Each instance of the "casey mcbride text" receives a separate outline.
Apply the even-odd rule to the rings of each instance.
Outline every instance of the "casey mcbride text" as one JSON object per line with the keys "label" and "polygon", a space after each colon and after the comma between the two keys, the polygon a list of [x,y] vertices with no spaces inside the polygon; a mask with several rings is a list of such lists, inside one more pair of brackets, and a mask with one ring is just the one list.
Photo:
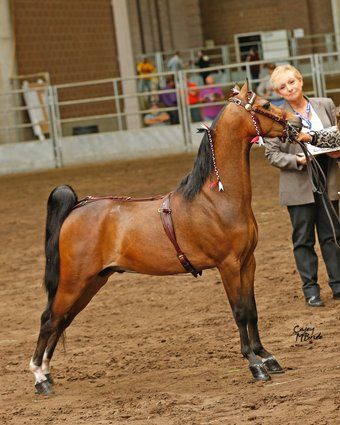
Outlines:
{"label": "casey mcbride text", "polygon": [[295,341],[298,342],[303,342],[313,340],[322,339],[321,331],[317,333],[315,330],[315,327],[302,327],[298,325],[295,325],[293,329],[293,333],[295,336]]}

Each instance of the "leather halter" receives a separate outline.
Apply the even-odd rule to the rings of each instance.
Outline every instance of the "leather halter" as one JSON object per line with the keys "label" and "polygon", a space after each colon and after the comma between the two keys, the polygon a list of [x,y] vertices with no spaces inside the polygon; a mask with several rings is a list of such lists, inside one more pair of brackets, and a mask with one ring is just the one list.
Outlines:
{"label": "leather halter", "polygon": [[287,133],[287,127],[288,123],[286,117],[286,111],[282,109],[282,118],[267,111],[254,106],[254,104],[257,94],[249,90],[247,93],[247,103],[241,99],[237,97],[231,97],[227,100],[236,105],[244,107],[245,110],[250,113],[255,128],[259,137],[264,135],[261,127],[260,122],[256,115],[257,114],[263,115],[270,119],[279,123],[284,127],[284,132],[283,136],[285,137]]}

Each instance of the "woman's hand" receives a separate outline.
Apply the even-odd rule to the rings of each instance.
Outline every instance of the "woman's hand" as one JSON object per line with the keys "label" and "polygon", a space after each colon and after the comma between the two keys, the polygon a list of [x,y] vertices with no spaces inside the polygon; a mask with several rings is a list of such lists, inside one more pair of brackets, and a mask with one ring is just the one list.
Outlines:
{"label": "woman's hand", "polygon": [[306,165],[307,161],[305,155],[299,156],[301,155],[296,155],[296,158],[297,164],[302,165]]}
{"label": "woman's hand", "polygon": [[327,155],[330,157],[334,159],[340,158],[340,149],[339,151],[329,152]]}
{"label": "woman's hand", "polygon": [[301,133],[297,136],[296,141],[306,143],[310,143],[312,140],[312,136],[310,134],[306,133]]}

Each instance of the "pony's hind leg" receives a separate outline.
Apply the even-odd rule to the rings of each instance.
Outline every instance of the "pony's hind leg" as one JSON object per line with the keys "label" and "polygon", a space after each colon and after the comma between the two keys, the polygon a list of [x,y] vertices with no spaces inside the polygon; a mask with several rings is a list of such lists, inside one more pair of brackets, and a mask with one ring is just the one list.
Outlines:
{"label": "pony's hind leg", "polygon": [[46,348],[43,356],[42,367],[42,371],[49,383],[52,385],[55,384],[51,374],[50,367],[50,362],[52,358],[54,351],[61,336],[68,325],[70,324],[69,319],[69,314],[59,324],[57,329],[50,337]]}
{"label": "pony's hind leg", "polygon": [[[57,293],[55,303],[56,307],[52,309],[52,314],[55,318],[56,323],[46,345],[41,364],[41,372],[45,377],[49,384],[49,388],[53,383],[53,379],[50,370],[50,362],[51,360],[60,337],[76,316],[80,312],[86,307],[93,297],[106,282],[109,277],[102,277],[98,276],[86,285],[81,293],[74,303],[66,309],[61,309],[62,297]],[[45,393],[44,388],[47,386],[45,382],[43,385],[36,385],[38,392]],[[41,392],[39,391],[40,387],[43,387]]]}
{"label": "pony's hind leg", "polygon": [[[256,313],[256,306],[254,314],[253,310],[254,306],[251,302],[252,295],[248,283],[248,279],[244,279],[244,268],[240,265],[236,259],[230,259],[224,262],[223,267],[221,265],[219,268],[224,286],[227,293],[230,305],[240,334],[241,350],[242,355],[249,361],[249,368],[255,380],[267,381],[271,379],[262,363],[262,359],[258,357],[253,350],[250,340],[247,327],[250,319]],[[254,275],[255,267],[255,263],[247,265],[250,267],[249,275]]]}
{"label": "pony's hind leg", "polygon": [[30,369],[34,375],[35,381],[36,392],[42,394],[49,394],[53,392],[51,384],[46,376],[46,369],[43,365],[44,354],[49,340],[51,336],[54,332],[58,325],[58,324],[55,320],[53,321],[51,316],[51,312],[48,307],[43,313],[41,317],[41,325],[36,348],[30,362]]}
{"label": "pony's hind leg", "polygon": [[42,364],[41,368],[43,373],[50,384],[53,385],[54,381],[52,377],[50,367],[50,363],[56,347],[61,336],[65,330],[71,323],[74,317],[70,313],[60,321],[56,331],[51,335],[48,341],[43,357]]}

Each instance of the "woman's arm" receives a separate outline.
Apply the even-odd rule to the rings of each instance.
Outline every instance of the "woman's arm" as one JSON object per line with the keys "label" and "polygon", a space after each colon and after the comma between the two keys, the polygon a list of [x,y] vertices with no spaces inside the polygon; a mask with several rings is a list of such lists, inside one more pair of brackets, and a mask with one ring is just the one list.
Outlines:
{"label": "woman's arm", "polygon": [[340,147],[340,132],[336,126],[327,128],[319,131],[313,131],[309,133],[301,133],[297,138],[297,140],[306,143],[310,143],[315,146],[322,148],[333,148]]}
{"label": "woman's arm", "polygon": [[302,170],[303,166],[306,162],[306,158],[304,156],[300,156],[281,151],[282,143],[279,138],[265,138],[265,155],[270,164],[278,168],[288,170]]}

